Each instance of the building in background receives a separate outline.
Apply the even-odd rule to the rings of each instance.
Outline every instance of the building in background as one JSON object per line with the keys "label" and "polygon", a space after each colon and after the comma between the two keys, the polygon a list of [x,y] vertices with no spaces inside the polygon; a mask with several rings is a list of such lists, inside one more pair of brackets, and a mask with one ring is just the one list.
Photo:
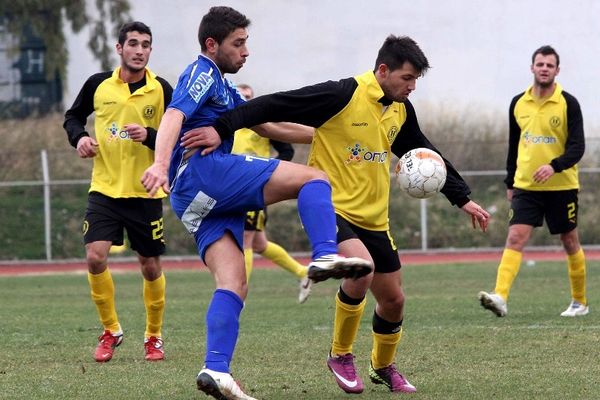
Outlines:
{"label": "building in background", "polygon": [[45,64],[46,48],[41,38],[34,36],[29,28],[25,28],[20,42],[5,30],[5,24],[0,20],[0,119],[13,118],[23,118],[43,115],[53,111],[62,110],[63,89],[58,71],[46,71]]}

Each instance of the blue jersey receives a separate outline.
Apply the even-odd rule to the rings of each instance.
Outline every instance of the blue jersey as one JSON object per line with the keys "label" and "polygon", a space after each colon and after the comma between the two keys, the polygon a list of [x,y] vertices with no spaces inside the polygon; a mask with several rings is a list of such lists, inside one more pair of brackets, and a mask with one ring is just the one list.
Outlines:
{"label": "blue jersey", "polygon": [[[173,108],[182,112],[185,117],[180,134],[180,138],[186,132],[194,128],[213,125],[214,121],[223,113],[245,102],[233,83],[222,76],[216,64],[210,59],[203,55],[199,55],[197,60],[188,66],[181,75],[175,88],[169,108]],[[176,171],[181,162],[183,153],[185,149],[181,147],[178,139],[172,155],[168,181],[173,182]],[[229,138],[222,143],[216,151],[230,154],[234,138]]]}
{"label": "blue jersey", "polygon": [[[216,150],[203,157],[199,150],[186,160],[182,160],[185,149],[180,146],[180,139],[176,143],[170,163],[169,178],[171,189],[170,202],[173,210],[189,232],[194,235],[200,256],[204,259],[206,249],[226,233],[231,231],[241,251],[243,247],[243,230],[246,211],[264,208],[263,190],[280,160],[230,154],[234,137],[224,141]],[[223,77],[214,62],[201,54],[197,61],[190,65],[180,77],[169,106],[182,112],[185,117],[179,138],[186,132],[194,128],[213,125],[216,119],[225,112],[245,102],[233,83]]]}

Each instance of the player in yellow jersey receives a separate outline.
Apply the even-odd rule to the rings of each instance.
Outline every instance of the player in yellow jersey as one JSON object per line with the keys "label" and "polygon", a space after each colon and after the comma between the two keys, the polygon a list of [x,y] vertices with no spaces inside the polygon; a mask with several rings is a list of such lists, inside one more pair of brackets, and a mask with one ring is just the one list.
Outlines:
{"label": "player in yellow jersey", "polygon": [[490,293],[482,291],[478,295],[481,305],[501,318],[507,314],[507,302],[512,284],[520,268],[523,250],[532,234],[534,227],[542,226],[544,218],[552,235],[558,233],[566,254],[572,302],[560,316],[571,317],[588,315],[589,310],[586,297],[586,271],[585,256],[579,240],[577,226],[579,181],[577,164],[584,154],[585,144],[582,114],[577,99],[562,89],[555,79],[560,70],[558,53],[551,46],[543,46],[533,52],[531,69],[534,83],[524,92],[514,97],[509,108],[509,146],[507,160],[507,197],[511,204],[509,219],[509,229],[503,254],[499,264],[494,292]]}
{"label": "player in yellow jersey", "polygon": [[[302,304],[307,300],[311,292],[312,282],[307,276],[308,268],[292,258],[284,248],[268,239],[266,234],[267,210],[252,210],[247,213],[244,228],[244,254],[247,278],[249,280],[253,267],[253,253],[255,252],[268,259],[293,274],[300,280],[299,287],[298,301]],[[271,156],[271,146],[276,150],[278,159],[289,161],[293,158],[294,150],[291,144],[262,137],[250,129],[244,128],[236,132],[233,146],[232,153],[243,154],[266,158]],[[246,100],[251,100],[254,96],[253,88],[246,84],[238,84],[237,89]]]}
{"label": "player in yellow jersey", "polygon": [[[367,290],[371,290],[376,302],[372,320],[373,347],[370,356],[369,375],[372,383],[385,385],[391,392],[415,392],[416,388],[396,369],[394,359],[402,333],[404,299],[400,259],[390,234],[389,221],[390,161],[392,153],[400,157],[408,150],[419,147],[435,148],[420,130],[415,111],[407,96],[415,89],[417,79],[429,68],[428,60],[412,38],[389,35],[380,50],[373,69],[357,76],[336,81],[330,81],[298,89],[259,97],[224,114],[215,121],[214,127],[193,133],[193,143],[205,144],[217,139],[227,140],[235,130],[269,121],[287,121],[316,127],[308,164],[326,172],[332,184],[332,194],[336,215],[338,248],[343,254],[373,261],[375,272],[356,280],[344,279],[336,296],[333,340],[327,364],[340,388],[348,393],[360,393],[365,389],[354,365],[353,346],[365,307]],[[469,198],[470,189],[455,168],[446,160],[448,176],[442,193],[471,217],[473,226],[486,230],[490,214]]]}
{"label": "player in yellow jersey", "polygon": [[[163,341],[161,331],[165,301],[165,279],[160,262],[160,255],[164,253],[162,203],[165,193],[161,191],[156,198],[150,198],[139,179],[143,171],[153,163],[156,133],[162,116],[171,99],[172,87],[146,67],[152,50],[152,33],[148,26],[140,22],[130,22],[120,28],[116,50],[120,58],[120,67],[111,72],[104,72],[93,75],[86,81],[70,109],[66,112],[64,125],[70,144],[75,147],[80,158],[93,158],[93,171],[83,230],[91,295],[104,328],[94,355],[95,361],[106,362],[112,358],[114,350],[123,341],[123,331],[116,312],[114,283],[107,262],[111,245],[122,245],[125,228],[132,249],[137,252],[143,278],[143,297],[146,310],[146,325],[144,337],[145,359],[151,361],[164,359]],[[91,137],[85,129],[87,118],[95,112],[95,137]]]}

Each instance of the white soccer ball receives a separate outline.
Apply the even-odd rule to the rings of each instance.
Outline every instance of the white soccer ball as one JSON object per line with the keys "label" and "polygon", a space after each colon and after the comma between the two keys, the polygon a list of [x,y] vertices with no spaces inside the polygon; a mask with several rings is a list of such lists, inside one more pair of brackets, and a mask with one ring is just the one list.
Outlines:
{"label": "white soccer ball", "polygon": [[430,197],[439,192],[443,187],[446,180],[447,172],[445,164],[441,156],[434,151],[426,148],[416,148],[404,154],[399,160],[395,168],[396,181],[400,185],[401,189],[407,193],[412,197],[421,199]]}

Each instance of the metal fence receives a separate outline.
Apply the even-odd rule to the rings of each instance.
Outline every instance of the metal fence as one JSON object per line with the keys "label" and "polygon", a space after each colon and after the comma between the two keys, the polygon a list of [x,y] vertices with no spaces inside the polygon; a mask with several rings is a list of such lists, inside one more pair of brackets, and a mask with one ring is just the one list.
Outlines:
{"label": "metal fence", "polygon": [[[59,192],[64,195],[66,187],[74,187],[86,192],[89,185],[89,179],[52,179],[50,172],[48,152],[43,149],[40,154],[40,161],[41,179],[6,181],[0,183],[0,189],[30,188],[42,189],[41,196],[41,201],[34,201],[32,206],[27,206],[27,215],[19,226],[11,228],[4,227],[4,233],[0,230],[0,239],[4,234],[4,241],[2,245],[6,247],[0,259],[19,259],[23,257],[15,253],[11,253],[10,248],[20,240],[26,240],[43,244],[44,252],[42,257],[35,254],[26,258],[44,258],[49,261],[56,258],[52,253],[57,241],[75,239],[67,237],[71,234],[56,234],[57,227],[53,226],[53,213],[69,213],[71,209],[67,206],[58,207],[52,204],[57,202],[56,196]],[[402,211],[397,211],[392,208],[392,212],[396,214],[403,213],[403,219],[406,223],[415,225],[408,236],[420,239],[409,244],[413,249],[428,250],[438,247],[439,239],[432,240],[430,233],[432,224],[439,225],[439,218],[432,222],[430,217],[432,213],[438,214],[438,208],[447,206],[435,204],[444,203],[443,199],[418,200],[418,208],[413,201],[411,205],[416,211],[407,211],[406,207],[402,206]],[[581,168],[582,180],[588,192],[585,199],[580,198],[580,202],[589,203],[590,212],[595,212],[595,202],[598,197],[597,193],[600,187],[596,182],[599,176],[600,168]],[[492,177],[494,182],[501,182],[506,172],[502,170],[488,170],[486,171],[461,171],[461,175],[470,181]],[[26,229],[33,226],[37,223],[27,219],[39,219],[40,214],[43,221],[43,238],[24,238],[11,240],[12,236],[17,237],[19,233],[19,228]],[[590,230],[595,224],[595,215],[588,213],[583,221],[580,214],[580,224],[589,225],[586,229]],[[4,212],[19,212],[16,207],[9,204],[1,204]],[[20,204],[24,204],[38,194],[34,193],[25,193]],[[587,243],[592,243],[598,235],[594,232],[590,232],[588,238]],[[485,187],[477,191],[483,192],[491,186],[483,180],[478,184]],[[502,197],[498,193],[503,191],[503,185],[497,185],[496,192],[491,196]],[[412,222],[406,217],[418,212],[418,217]],[[492,213],[497,208],[493,203],[490,207]],[[81,247],[80,242],[71,247]],[[62,220],[59,224],[70,225]],[[501,232],[497,237],[501,237],[505,234]],[[59,258],[65,258],[65,254],[61,254]],[[78,197],[86,198],[81,193]],[[450,223],[447,229],[452,230]],[[77,209],[81,211],[81,204]],[[67,195],[66,198],[75,197]],[[460,235],[459,231],[454,234]],[[73,256],[82,256],[78,254]]]}

